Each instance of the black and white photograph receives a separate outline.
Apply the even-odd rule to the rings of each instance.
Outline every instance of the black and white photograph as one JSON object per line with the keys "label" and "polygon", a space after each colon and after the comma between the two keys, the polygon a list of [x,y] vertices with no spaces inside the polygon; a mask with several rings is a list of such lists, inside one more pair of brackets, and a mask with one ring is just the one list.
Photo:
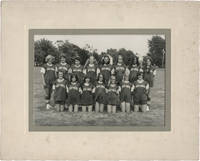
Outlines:
{"label": "black and white photograph", "polygon": [[112,127],[116,126],[145,127],[164,127],[165,123],[165,95],[166,91],[165,87],[166,49],[166,38],[164,34],[62,34],[52,34],[34,34],[34,49],[33,86],[33,103],[32,112],[33,124],[37,126],[105,126]]}

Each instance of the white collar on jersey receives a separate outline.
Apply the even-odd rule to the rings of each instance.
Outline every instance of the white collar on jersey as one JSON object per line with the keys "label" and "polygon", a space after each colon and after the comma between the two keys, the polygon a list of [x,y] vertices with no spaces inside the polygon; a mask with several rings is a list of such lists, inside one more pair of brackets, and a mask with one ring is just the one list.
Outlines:
{"label": "white collar on jersey", "polygon": [[52,62],[50,65],[47,61],[47,65],[49,66],[53,66]]}
{"label": "white collar on jersey", "polygon": [[64,63],[60,62],[61,65],[67,65],[67,63],[65,61]]}
{"label": "white collar on jersey", "polygon": [[144,82],[143,78],[142,80],[137,79],[139,80],[136,80],[140,83]]}
{"label": "white collar on jersey", "polygon": [[122,66],[124,64],[120,63],[117,63],[117,65]]}
{"label": "white collar on jersey", "polygon": [[72,85],[74,85],[78,82],[71,82]]}
{"label": "white collar on jersey", "polygon": [[93,67],[95,65],[93,64],[89,64],[90,67]]}
{"label": "white collar on jersey", "polygon": [[85,86],[89,86],[91,84],[89,83],[84,83]]}
{"label": "white collar on jersey", "polygon": [[64,78],[59,79],[61,78],[56,79],[59,81],[57,82],[61,82],[64,81]]}

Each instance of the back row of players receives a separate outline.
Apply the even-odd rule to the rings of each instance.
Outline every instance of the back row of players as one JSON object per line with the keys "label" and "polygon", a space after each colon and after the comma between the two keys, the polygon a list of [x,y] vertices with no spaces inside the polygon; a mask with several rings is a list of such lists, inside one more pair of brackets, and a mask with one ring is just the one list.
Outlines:
{"label": "back row of players", "polygon": [[107,55],[102,58],[102,65],[98,65],[93,55],[91,55],[83,67],[80,63],[80,58],[76,56],[74,63],[71,67],[66,63],[66,58],[64,54],[60,56],[60,60],[59,64],[55,65],[53,64],[54,58],[53,56],[49,55],[45,59],[47,63],[41,68],[41,72],[43,77],[43,83],[45,91],[46,107],[47,109],[51,108],[50,103],[51,96],[53,96],[55,107],[57,111],[63,111],[67,105],[69,112],[78,112],[81,105],[83,113],[87,111],[89,112],[93,111],[94,106],[96,112],[103,112],[106,105],[107,107],[107,113],[115,113],[118,105],[120,105],[122,112],[131,112],[131,105],[134,104],[134,111],[145,111],[149,110],[147,103],[150,101],[149,93],[150,91],[150,87],[153,87],[153,80],[156,73],[155,68],[151,65],[151,61],[148,58],[145,66],[139,65],[138,64],[135,58],[130,68],[123,63],[123,59],[122,55],[118,55],[117,64],[115,65],[110,64],[110,57]]}

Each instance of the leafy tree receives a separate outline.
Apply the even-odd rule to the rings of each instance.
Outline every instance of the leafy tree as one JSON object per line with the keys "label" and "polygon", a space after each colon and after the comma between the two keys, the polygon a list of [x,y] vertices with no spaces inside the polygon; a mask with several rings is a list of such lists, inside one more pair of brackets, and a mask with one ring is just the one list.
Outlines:
{"label": "leafy tree", "polygon": [[161,38],[163,37],[157,36],[153,36],[151,40],[148,40],[149,53],[147,54],[150,58],[151,56],[152,62],[152,64],[154,64],[159,67],[165,67],[165,51],[166,43],[165,39]]}
{"label": "leafy tree", "polygon": [[55,57],[55,63],[59,62],[58,61],[58,56],[59,54],[57,48],[53,45],[52,41],[51,41],[44,39],[40,39],[42,40],[38,40],[34,42],[34,60],[36,65],[43,65],[41,64],[45,63],[45,58],[47,55],[51,55]]}

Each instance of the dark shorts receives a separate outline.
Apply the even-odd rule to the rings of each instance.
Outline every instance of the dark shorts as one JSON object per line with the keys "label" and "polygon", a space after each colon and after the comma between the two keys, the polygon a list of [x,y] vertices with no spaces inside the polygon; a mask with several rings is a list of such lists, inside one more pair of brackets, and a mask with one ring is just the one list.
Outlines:
{"label": "dark shorts", "polygon": [[68,95],[67,104],[70,105],[79,105],[80,103],[80,95],[79,94],[73,95],[75,94],[70,94]]}
{"label": "dark shorts", "polygon": [[134,100],[134,104],[137,105],[142,105],[147,104],[147,95],[145,94],[135,94],[133,98]]}
{"label": "dark shorts", "polygon": [[107,102],[106,100],[107,104],[107,105],[111,105],[116,106],[120,104],[119,96],[115,93],[113,92],[109,92],[107,95]]}
{"label": "dark shorts", "polygon": [[120,96],[120,101],[123,102],[127,102],[131,103],[131,93],[129,91],[128,93],[122,92]]}
{"label": "dark shorts", "polygon": [[105,97],[106,99],[105,94],[99,94],[95,96],[95,102],[97,102],[101,104],[105,104],[106,102]]}
{"label": "dark shorts", "polygon": [[55,104],[64,105],[65,105],[65,101],[55,101]]}
{"label": "dark shorts", "polygon": [[88,106],[93,105],[94,101],[93,100],[93,95],[88,93],[83,93],[83,95],[81,97],[81,105],[84,106]]}

